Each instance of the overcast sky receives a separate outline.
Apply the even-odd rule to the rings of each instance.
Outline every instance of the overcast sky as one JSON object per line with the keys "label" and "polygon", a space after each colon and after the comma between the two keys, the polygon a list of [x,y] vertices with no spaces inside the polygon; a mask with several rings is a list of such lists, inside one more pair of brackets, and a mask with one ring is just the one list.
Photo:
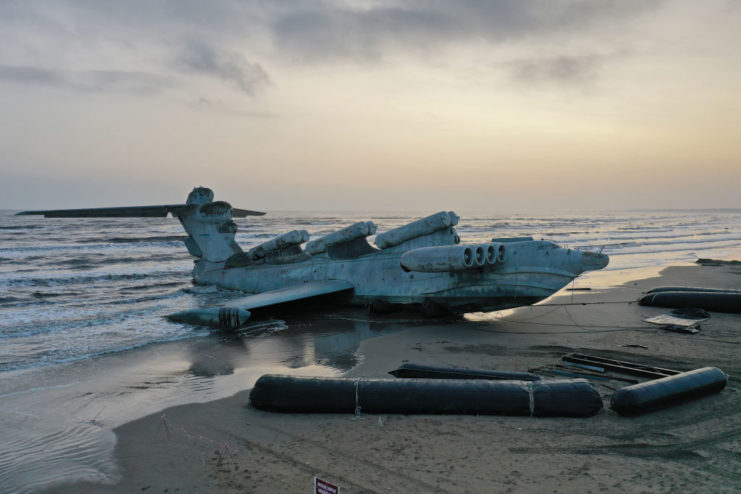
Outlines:
{"label": "overcast sky", "polygon": [[255,209],[440,210],[495,212],[504,210],[741,207],[741,2],[732,0],[482,0],[174,1],[50,1],[0,0],[0,208],[85,207],[183,202],[193,185],[206,185],[235,206]]}

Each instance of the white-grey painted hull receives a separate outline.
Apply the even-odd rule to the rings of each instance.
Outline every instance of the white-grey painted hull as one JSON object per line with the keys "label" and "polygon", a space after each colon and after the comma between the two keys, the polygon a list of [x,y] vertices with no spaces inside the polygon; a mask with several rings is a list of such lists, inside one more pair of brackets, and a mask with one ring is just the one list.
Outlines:
{"label": "white-grey painted hull", "polygon": [[565,286],[585,270],[602,268],[606,263],[607,256],[562,248],[549,241],[522,241],[508,244],[508,259],[503,262],[460,271],[440,273],[405,272],[400,265],[401,252],[378,252],[352,259],[340,260],[320,255],[299,263],[283,264],[253,264],[243,267],[225,268],[223,263],[199,261],[194,270],[194,280],[201,284],[215,284],[222,287],[252,293],[258,293],[315,281],[330,280],[348,281],[356,286],[350,304],[365,305],[377,301],[392,304],[435,304],[454,313],[476,310],[489,311],[531,304],[548,297]]}

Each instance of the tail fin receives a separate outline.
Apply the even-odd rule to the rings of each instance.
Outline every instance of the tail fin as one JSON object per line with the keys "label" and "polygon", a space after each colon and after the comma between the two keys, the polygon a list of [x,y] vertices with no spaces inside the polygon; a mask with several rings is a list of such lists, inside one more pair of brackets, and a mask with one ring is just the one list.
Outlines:
{"label": "tail fin", "polygon": [[229,203],[222,201],[213,201],[214,195],[212,190],[204,187],[196,187],[189,195],[186,203],[188,207],[178,214],[178,218],[189,236],[185,241],[186,246],[191,254],[211,262],[223,262],[233,255],[243,252],[234,239],[238,227],[232,220],[232,208]]}

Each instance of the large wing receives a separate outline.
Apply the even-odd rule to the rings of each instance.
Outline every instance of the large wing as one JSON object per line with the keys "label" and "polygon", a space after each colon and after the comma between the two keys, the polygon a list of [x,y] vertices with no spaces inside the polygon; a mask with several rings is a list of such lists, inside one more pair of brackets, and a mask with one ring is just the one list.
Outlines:
{"label": "large wing", "polygon": [[336,294],[341,292],[353,290],[354,285],[346,281],[338,280],[325,280],[306,283],[290,287],[273,290],[243,297],[230,302],[225,306],[247,310],[253,310],[301,300],[306,300],[325,295]]}
{"label": "large wing", "polygon": [[326,280],[306,283],[247,296],[232,301],[224,307],[196,309],[175,313],[167,316],[170,320],[192,324],[206,325],[218,327],[225,329],[234,329],[244,325],[251,315],[251,311],[276,307],[285,304],[307,301],[329,295],[350,294],[355,286],[347,281],[337,280]]}
{"label": "large wing", "polygon": [[[15,214],[18,215],[42,215],[48,218],[59,218],[98,217],[165,217],[169,214],[177,216],[191,206],[184,204],[175,204],[171,205],[162,205],[119,207],[48,210],[24,211]],[[255,211],[236,208],[232,208],[232,217],[261,216],[266,212]]]}

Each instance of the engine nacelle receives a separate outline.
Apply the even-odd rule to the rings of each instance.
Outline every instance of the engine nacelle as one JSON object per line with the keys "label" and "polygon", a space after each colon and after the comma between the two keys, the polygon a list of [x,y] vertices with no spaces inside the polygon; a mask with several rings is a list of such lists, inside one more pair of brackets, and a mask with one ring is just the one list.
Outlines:
{"label": "engine nacelle", "polygon": [[[400,264],[406,271],[429,272],[448,272],[468,269],[477,267],[476,258],[476,251],[479,246],[475,246],[453,245],[455,246],[447,246],[425,247],[412,250],[405,253],[401,256]],[[481,248],[481,255],[483,260],[483,248]]]}

